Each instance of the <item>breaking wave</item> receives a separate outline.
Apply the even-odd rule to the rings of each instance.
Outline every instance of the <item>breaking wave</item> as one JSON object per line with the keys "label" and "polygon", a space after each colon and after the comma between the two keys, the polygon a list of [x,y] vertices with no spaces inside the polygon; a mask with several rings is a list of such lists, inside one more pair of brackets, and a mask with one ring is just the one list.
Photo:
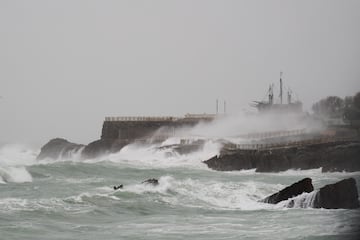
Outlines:
{"label": "breaking wave", "polygon": [[164,145],[143,145],[131,144],[126,146],[116,153],[103,157],[102,160],[107,160],[115,163],[119,163],[131,165],[142,168],[157,168],[180,167],[193,167],[207,169],[206,165],[201,162],[219,154],[220,148],[219,144],[212,141],[207,141],[204,146],[193,152],[186,154],[180,154],[171,147],[161,147]]}
{"label": "breaking wave", "polygon": [[[171,176],[163,176],[159,178],[159,184],[157,185],[139,183],[126,185],[122,188],[118,190],[114,190],[110,187],[106,187],[101,189],[102,194],[114,199],[114,196],[120,200],[130,194],[144,195],[156,202],[160,202],[172,205],[195,208],[209,208],[227,210],[247,210],[270,209],[275,207],[275,205],[266,204],[258,201],[266,195],[268,184],[253,181],[239,182],[227,182],[211,181],[205,182],[191,178],[183,179],[177,179]],[[73,198],[79,201],[85,200],[82,198],[91,196],[87,193]]]}
{"label": "breaking wave", "polygon": [[5,184],[3,183],[12,182],[18,183],[27,182],[31,182],[32,178],[31,174],[27,171],[26,166],[33,165],[36,161],[36,157],[38,152],[32,150],[28,147],[23,145],[5,145],[0,148],[0,183]]}
{"label": "breaking wave", "polygon": [[309,193],[304,192],[302,194],[292,198],[288,199],[277,204],[278,207],[285,208],[310,208],[314,207],[314,204],[318,191],[316,190]]}

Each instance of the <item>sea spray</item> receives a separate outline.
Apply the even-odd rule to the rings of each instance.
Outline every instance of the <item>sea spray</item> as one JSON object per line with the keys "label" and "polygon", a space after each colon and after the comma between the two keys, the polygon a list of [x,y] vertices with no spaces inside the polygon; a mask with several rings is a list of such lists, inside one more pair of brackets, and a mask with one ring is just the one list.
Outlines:
{"label": "sea spray", "polygon": [[58,159],[55,160],[60,160],[67,161],[65,160],[72,161],[80,161],[82,158],[82,153],[85,147],[85,146],[78,148],[75,148],[69,151],[64,152],[64,148],[59,155]]}
{"label": "sea spray", "polygon": [[14,182],[16,183],[31,182],[32,178],[31,174],[27,171],[26,166],[30,166],[36,162],[35,160],[37,152],[24,145],[14,144],[10,145],[5,145],[0,148],[0,183]]}
{"label": "sea spray", "polygon": [[19,144],[8,144],[1,147],[0,148],[0,164],[6,165],[9,166],[28,166],[33,164],[36,163],[36,156],[38,155],[39,151],[40,150],[35,150],[25,145]]}
{"label": "sea spray", "polygon": [[[107,156],[103,156],[101,160],[108,160],[115,163],[121,163],[135,166],[145,168],[159,168],[180,167],[184,167],[207,168],[205,164],[202,163],[202,161],[219,154],[220,146],[218,143],[211,141],[207,141],[202,148],[198,150],[188,154],[180,154],[173,150],[171,147],[167,148],[161,148],[162,144],[156,145],[145,145],[131,144],[126,146],[117,153],[111,154]],[[177,140],[170,139],[169,142],[174,142]]]}
{"label": "sea spray", "polygon": [[263,185],[252,181],[242,182],[243,183],[229,182],[225,183],[217,181],[213,181],[205,182],[190,178],[184,179],[177,179],[171,176],[162,176],[159,180],[159,184],[157,185],[138,183],[127,185],[120,189],[113,192],[116,196],[121,198],[122,193],[133,193],[141,195],[145,195],[152,194],[154,198],[175,206],[179,205],[184,207],[199,208],[228,209],[254,210],[257,209],[268,209],[273,208],[273,206],[259,202],[258,201],[264,193],[258,187]]}
{"label": "sea spray", "polygon": [[25,167],[14,167],[4,166],[0,166],[0,181],[1,183],[12,182],[19,183],[30,182],[32,181],[32,177],[30,173],[27,171]]}
{"label": "sea spray", "polygon": [[307,193],[305,192],[300,195],[297,196],[281,202],[277,204],[278,207],[285,208],[310,208],[314,207],[314,202],[318,193],[318,191],[316,190],[309,193]]}

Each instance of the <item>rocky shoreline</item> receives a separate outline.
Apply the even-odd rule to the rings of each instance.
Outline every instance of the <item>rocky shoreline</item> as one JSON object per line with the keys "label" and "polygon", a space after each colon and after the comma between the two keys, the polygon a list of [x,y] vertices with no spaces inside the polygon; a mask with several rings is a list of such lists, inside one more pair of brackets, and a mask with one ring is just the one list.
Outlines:
{"label": "rocky shoreline", "polygon": [[47,158],[57,159],[60,158],[65,158],[69,156],[75,152],[81,151],[79,156],[84,159],[89,159],[98,157],[105,154],[114,153],[120,151],[124,146],[128,144],[127,142],[122,142],[110,139],[106,140],[102,139],[94,141],[86,145],[69,142],[68,140],[61,138],[52,139],[42,147],[40,153],[37,157],[38,161]]}
{"label": "rocky shoreline", "polygon": [[[215,156],[203,162],[210,168],[220,171],[232,171],[248,169],[256,169],[257,172],[277,172],[292,169],[302,169],[300,170],[312,169],[321,167],[323,172],[344,171],[351,172],[356,171],[360,171],[360,144],[357,140],[350,142],[337,142],[309,145],[298,147],[287,147],[264,150],[231,150],[223,148],[219,156]],[[359,208],[358,193],[355,179],[351,178],[343,180],[333,184],[326,185],[318,190],[314,190],[311,178],[306,178],[259,201],[264,203],[275,204],[283,202],[288,208],[297,207],[327,208],[332,209],[341,208],[348,209]],[[42,147],[37,159],[41,160],[47,158],[57,159],[71,157],[76,153],[80,157],[85,159],[97,157],[104,154],[118,151],[128,143],[109,140],[99,140],[86,145],[72,143],[64,139],[57,138],[51,140]],[[196,144],[181,144],[165,146],[165,148],[170,148],[179,154],[185,154],[199,150],[204,143],[202,142],[196,142]],[[114,186],[115,190],[120,188],[124,185]]]}
{"label": "rocky shoreline", "polygon": [[335,142],[319,144],[307,145],[299,147],[286,147],[273,149],[257,150],[245,150],[241,149],[235,150],[231,150],[223,149],[219,156],[215,156],[203,162],[210,168],[219,171],[231,171],[251,169],[256,169],[256,172],[276,172],[285,171],[291,169],[307,170],[310,169],[322,168],[322,172],[328,172],[345,171],[349,172],[360,171],[360,142],[356,141],[351,141],[347,142]]}
{"label": "rocky shoreline", "polygon": [[[209,168],[219,171],[235,171],[251,169],[256,169],[256,172],[279,172],[293,169],[304,170],[322,168],[322,172],[343,172],[341,171],[351,172],[360,171],[360,141],[351,141],[345,142],[336,142],[306,145],[299,147],[286,147],[270,149],[252,150],[238,149],[232,150],[225,148],[222,149],[219,155],[203,161]],[[89,159],[98,157],[105,154],[114,153],[119,151],[129,143],[124,141],[105,139],[98,140],[85,145],[70,142],[64,139],[56,138],[51,140],[42,147],[40,153],[37,158],[39,160],[46,158],[50,158],[54,159],[70,157],[74,153],[79,152],[79,156],[84,159]],[[193,144],[178,144],[165,147],[171,148],[179,154],[187,154],[202,148],[202,143],[197,142]]]}

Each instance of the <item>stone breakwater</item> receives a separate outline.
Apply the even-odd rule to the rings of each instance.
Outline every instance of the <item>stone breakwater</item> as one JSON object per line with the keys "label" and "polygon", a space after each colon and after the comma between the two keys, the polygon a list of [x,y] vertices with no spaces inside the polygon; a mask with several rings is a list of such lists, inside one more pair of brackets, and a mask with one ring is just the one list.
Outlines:
{"label": "stone breakwater", "polygon": [[244,149],[231,150],[223,149],[219,156],[215,156],[203,162],[210,168],[219,171],[231,171],[251,169],[255,168],[257,172],[276,172],[285,171],[291,169],[298,169],[303,170],[319,168],[321,167],[323,172],[347,171],[349,172],[360,171],[360,144],[357,140],[352,142],[336,142],[320,144],[309,145],[298,147],[290,147],[262,150],[242,150]]}

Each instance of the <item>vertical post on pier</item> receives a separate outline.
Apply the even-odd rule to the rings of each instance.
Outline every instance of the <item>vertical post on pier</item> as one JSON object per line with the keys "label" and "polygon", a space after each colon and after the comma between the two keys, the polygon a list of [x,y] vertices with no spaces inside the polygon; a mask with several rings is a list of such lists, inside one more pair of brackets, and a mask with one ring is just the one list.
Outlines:
{"label": "vertical post on pier", "polygon": [[280,102],[282,105],[283,101],[283,93],[282,78],[282,72],[280,72]]}
{"label": "vertical post on pier", "polygon": [[218,99],[216,99],[216,115],[218,115],[218,109],[219,111],[218,103]]}
{"label": "vertical post on pier", "polygon": [[226,113],[226,101],[224,99],[224,116]]}

